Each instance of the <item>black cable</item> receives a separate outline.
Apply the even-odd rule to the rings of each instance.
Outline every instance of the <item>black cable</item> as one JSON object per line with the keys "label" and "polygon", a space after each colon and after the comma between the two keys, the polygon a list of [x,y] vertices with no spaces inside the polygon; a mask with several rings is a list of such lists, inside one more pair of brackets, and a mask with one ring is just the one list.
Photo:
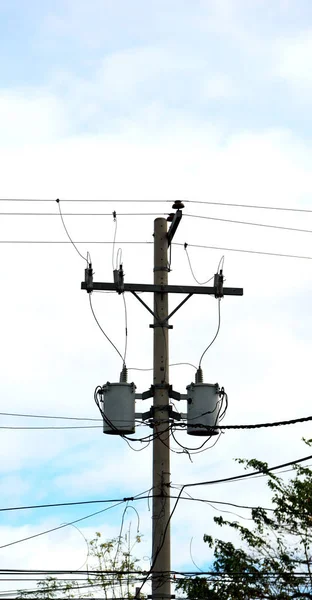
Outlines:
{"label": "black cable", "polygon": [[221,310],[220,308],[221,298],[218,298],[218,324],[217,329],[215,335],[212,340],[206,348],[202,354],[199,361],[199,368],[201,368],[202,359],[208,350],[213,344],[218,336],[220,330],[221,320]]}
{"label": "black cable", "polygon": [[[219,425],[215,426],[217,429],[231,430],[240,429],[253,429],[269,427],[282,426],[289,425],[311,421],[312,420],[312,416],[307,416],[309,417],[305,417],[287,420],[281,421],[261,423],[256,424],[240,425]],[[178,428],[183,428],[187,426],[187,424],[178,423],[175,427]],[[205,428],[206,426],[199,424],[192,424],[192,427],[197,427],[201,428],[201,427]],[[215,427],[211,426],[208,428],[211,429]]]}
{"label": "black cable", "polygon": [[118,349],[105,332],[101,326],[96,316],[92,305],[91,294],[88,294],[89,298],[90,307],[94,318],[98,326],[102,332],[105,337],[115,350],[120,357],[124,365],[124,360],[122,355]]}

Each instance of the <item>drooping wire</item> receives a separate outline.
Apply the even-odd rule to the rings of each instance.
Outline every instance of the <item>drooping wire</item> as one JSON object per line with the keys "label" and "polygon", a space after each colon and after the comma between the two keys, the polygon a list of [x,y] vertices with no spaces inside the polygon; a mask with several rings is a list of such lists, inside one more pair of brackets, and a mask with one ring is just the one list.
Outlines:
{"label": "drooping wire", "polygon": [[63,226],[67,236],[78,254],[84,261],[86,261],[88,267],[91,263],[91,259],[89,253],[87,253],[87,257],[83,256],[74,242],[69,233],[65,224],[61,209],[60,201],[61,200],[57,199],[56,200],[58,206],[59,212]]}
{"label": "drooping wire", "polygon": [[206,348],[202,354],[200,358],[199,365],[200,368],[201,366],[201,364],[204,356],[208,350],[212,345],[215,341],[218,335],[220,330],[221,320],[221,310],[220,308],[221,298],[218,298],[218,324],[217,329],[215,335],[210,343]]}
{"label": "drooping wire", "polygon": [[190,270],[194,279],[198,285],[204,285],[208,283],[212,280],[214,279],[214,275],[204,282],[200,282],[196,277],[193,269],[192,266],[189,254],[187,248],[188,245],[185,241],[184,246]]}
{"label": "drooping wire", "polygon": [[[169,367],[180,366],[185,366],[183,365],[189,366],[197,370],[197,367],[191,363],[187,362],[180,362],[176,363],[171,363],[170,362]],[[153,369],[153,367],[149,368],[143,368],[132,367],[128,368],[128,371],[132,370],[137,371],[152,371]]]}
{"label": "drooping wire", "polygon": [[124,359],[122,355],[118,349],[109,337],[105,332],[101,326],[95,314],[92,304],[91,294],[89,294],[89,300],[91,311],[96,322],[99,328],[102,332],[105,337],[115,350],[120,357],[124,365]]}
{"label": "drooping wire", "polygon": [[125,325],[125,342],[124,353],[123,362],[124,366],[126,364],[126,360],[128,343],[128,322],[127,307],[125,295],[123,292],[122,295],[124,305]]}

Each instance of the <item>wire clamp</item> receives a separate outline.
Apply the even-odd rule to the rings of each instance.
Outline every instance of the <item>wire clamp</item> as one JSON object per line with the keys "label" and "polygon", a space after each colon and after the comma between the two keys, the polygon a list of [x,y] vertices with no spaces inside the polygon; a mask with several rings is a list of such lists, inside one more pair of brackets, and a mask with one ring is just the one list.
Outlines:
{"label": "wire clamp", "polygon": [[161,327],[162,328],[173,329],[173,325],[168,324],[168,321],[166,320],[164,321],[159,321],[153,324],[150,324],[149,327],[154,329],[155,328]]}
{"label": "wire clamp", "polygon": [[93,291],[93,274],[92,265],[90,264],[85,270],[85,280],[86,290],[89,294],[90,293]]}
{"label": "wire clamp", "polygon": [[119,269],[116,269],[113,271],[114,283],[116,287],[116,290],[118,294],[122,294],[124,291],[124,274],[122,265],[120,265]]}
{"label": "wire clamp", "polygon": [[215,299],[216,298],[222,298],[224,297],[223,286],[224,277],[223,276],[222,270],[221,269],[220,273],[215,274],[214,277]]}

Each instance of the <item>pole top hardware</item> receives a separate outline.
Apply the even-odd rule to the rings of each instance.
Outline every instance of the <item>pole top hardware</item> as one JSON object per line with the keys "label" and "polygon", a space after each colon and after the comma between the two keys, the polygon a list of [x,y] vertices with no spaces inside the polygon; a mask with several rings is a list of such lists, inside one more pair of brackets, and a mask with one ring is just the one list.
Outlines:
{"label": "pole top hardware", "polygon": [[151,407],[149,411],[142,413],[142,420],[146,420],[150,419],[154,421],[163,421],[155,416],[155,412],[162,411],[167,411],[168,413],[168,418],[174,420],[181,420],[182,417],[181,414],[174,411],[172,406],[168,404],[163,404],[165,405],[160,405],[156,407],[152,406]]}
{"label": "pole top hardware", "polygon": [[176,210],[181,209],[183,209],[185,205],[184,205],[182,201],[178,200],[175,200],[174,205],[173,203],[172,208]]}

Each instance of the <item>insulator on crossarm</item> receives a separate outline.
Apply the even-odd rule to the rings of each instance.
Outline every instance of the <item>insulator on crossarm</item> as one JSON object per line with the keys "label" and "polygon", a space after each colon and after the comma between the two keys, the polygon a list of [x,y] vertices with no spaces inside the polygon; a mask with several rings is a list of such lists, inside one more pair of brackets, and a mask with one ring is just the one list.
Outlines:
{"label": "insulator on crossarm", "polygon": [[126,366],[124,363],[122,370],[120,374],[120,383],[127,383],[128,379],[128,371]]}
{"label": "insulator on crossarm", "polygon": [[195,377],[195,383],[197,384],[199,383],[203,383],[203,371],[201,367],[200,366],[196,372]]}

